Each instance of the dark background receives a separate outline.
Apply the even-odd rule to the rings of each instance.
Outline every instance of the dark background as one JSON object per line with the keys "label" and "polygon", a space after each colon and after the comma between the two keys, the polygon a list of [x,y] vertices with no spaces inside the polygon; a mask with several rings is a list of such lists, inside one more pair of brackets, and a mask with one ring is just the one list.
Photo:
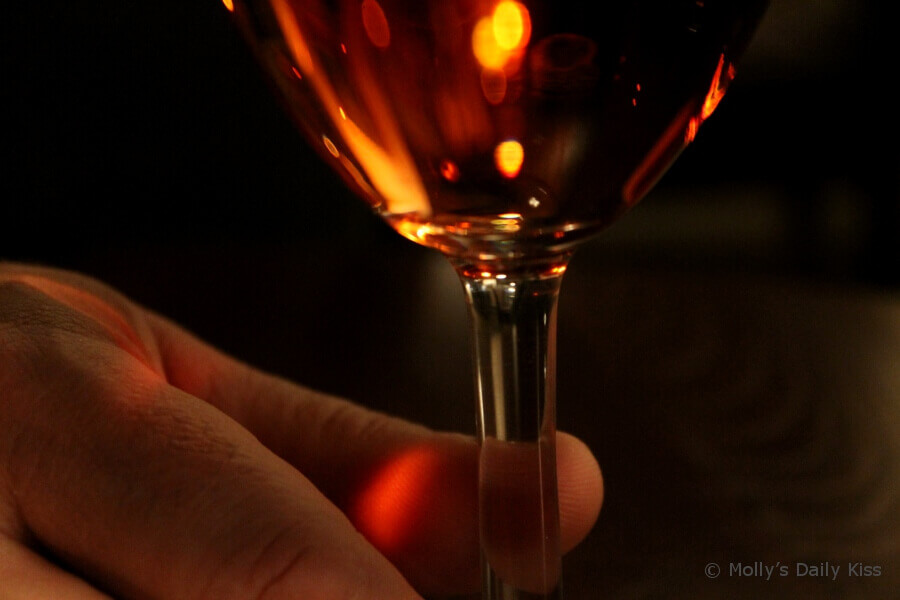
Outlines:
{"label": "dark background", "polygon": [[[0,256],[78,267],[90,265],[99,255],[181,247],[187,255],[196,247],[230,249],[269,244],[340,240],[342,252],[352,252],[350,245],[395,244],[388,231],[351,198],[306,147],[276,103],[218,1],[127,3],[98,0],[76,3],[52,0],[7,8],[2,21],[2,129],[6,157],[0,163]],[[885,3],[871,0],[776,0],[739,71],[733,90],[698,138],[640,208],[597,241],[609,260],[676,263],[689,268],[751,269],[865,285],[894,286],[898,283],[898,187],[897,112],[890,88],[896,50],[887,44]],[[335,247],[321,246],[322,257],[335,253]]]}
{"label": "dark background", "polygon": [[[599,526],[566,567],[571,590],[606,590],[608,597],[885,598],[891,584],[866,596],[837,588],[749,587],[703,588],[702,565],[713,559],[807,556],[838,560],[828,535],[867,510],[867,487],[847,501],[855,480],[839,469],[873,471],[851,457],[875,455],[884,490],[900,479],[895,435],[846,434],[862,423],[896,423],[869,411],[896,405],[896,387],[874,385],[863,365],[896,364],[897,338],[886,335],[884,297],[895,308],[900,279],[900,160],[895,93],[896,46],[890,45],[887,3],[874,0],[775,0],[723,103],[656,189],[628,216],[577,252],[563,286],[560,307],[560,427],[587,439],[604,468],[608,494]],[[8,6],[0,20],[0,124],[5,155],[0,160],[0,258],[44,263],[93,274],[253,365],[437,428],[473,431],[472,390],[465,308],[455,275],[442,258],[399,237],[350,195],[303,142],[277,104],[219,0],[139,2],[49,0]],[[880,522],[848,538],[848,558],[880,560],[897,579],[900,497],[885,491]],[[831,467],[811,466],[812,484],[778,463],[781,455],[820,437]],[[785,408],[800,423],[769,438],[743,437],[738,413],[755,416],[757,425]],[[695,351],[715,353],[710,370],[673,370],[672,364],[697,364]],[[834,490],[835,503],[806,499],[805,489]],[[678,453],[704,436],[709,445],[690,459]],[[791,519],[759,524],[776,506]],[[775,440],[743,449],[739,439]],[[859,294],[867,299],[862,305],[841,301]],[[731,397],[746,403],[729,412]]]}

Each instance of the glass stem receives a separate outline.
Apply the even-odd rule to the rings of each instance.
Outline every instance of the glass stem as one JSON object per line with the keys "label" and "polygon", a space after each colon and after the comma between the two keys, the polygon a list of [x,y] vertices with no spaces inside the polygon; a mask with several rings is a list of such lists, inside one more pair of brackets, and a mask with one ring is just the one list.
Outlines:
{"label": "glass stem", "polygon": [[477,425],[481,443],[479,478],[479,515],[482,561],[483,600],[560,600],[561,566],[555,444],[556,440],[555,385],[556,361],[556,321],[558,292],[568,256],[562,256],[533,268],[504,269],[502,264],[486,269],[460,263],[454,264],[465,288],[473,335],[476,379]]}

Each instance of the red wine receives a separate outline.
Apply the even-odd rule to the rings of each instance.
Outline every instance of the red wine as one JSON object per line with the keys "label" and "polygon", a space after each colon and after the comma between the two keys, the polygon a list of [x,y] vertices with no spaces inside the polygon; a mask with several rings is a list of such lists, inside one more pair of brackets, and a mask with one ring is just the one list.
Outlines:
{"label": "red wine", "polygon": [[233,11],[277,85],[288,110],[326,161],[402,235],[452,255],[491,260],[559,251],[607,225],[642,198],[712,112],[734,75],[734,67],[768,1],[764,0],[626,0],[602,4],[540,0],[234,0]]}

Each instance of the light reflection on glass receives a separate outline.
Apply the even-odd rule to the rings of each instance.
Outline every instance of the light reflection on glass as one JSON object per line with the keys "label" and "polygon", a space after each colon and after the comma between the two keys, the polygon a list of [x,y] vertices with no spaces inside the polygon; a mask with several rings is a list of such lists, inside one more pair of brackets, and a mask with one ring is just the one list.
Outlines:
{"label": "light reflection on glass", "polygon": [[[322,104],[329,109],[328,113],[344,150],[349,153],[365,173],[380,198],[373,199],[377,205],[382,198],[389,211],[397,213],[414,212],[427,216],[431,210],[424,188],[406,144],[391,115],[383,113],[391,107],[381,89],[371,80],[360,82],[359,90],[364,96],[363,100],[374,118],[384,114],[384,118],[378,120],[377,136],[365,131],[339,110],[342,104],[338,92],[325,72],[317,72],[313,52],[300,26],[301,21],[294,13],[294,7],[289,0],[271,0],[273,12],[281,27],[285,42],[300,71],[310,84]],[[337,147],[328,139],[325,146],[333,156],[338,157]],[[341,49],[346,53],[348,48],[342,42]]]}
{"label": "light reflection on glass", "polygon": [[322,138],[324,144],[329,153],[336,158],[338,158],[340,154],[337,148],[334,144],[328,137],[323,135]]}
{"label": "light reflection on glass", "polygon": [[516,140],[506,140],[498,145],[495,150],[494,156],[497,169],[504,177],[511,178],[515,178],[519,173],[522,167],[524,160],[524,150],[521,144]]}
{"label": "light reflection on glass", "polygon": [[498,46],[505,50],[513,50],[521,48],[527,45],[531,32],[531,24],[529,12],[526,7],[517,2],[507,0],[498,4],[494,11],[492,18],[493,33]]}
{"label": "light reflection on glass", "polygon": [[692,142],[695,138],[701,124],[712,115],[724,96],[728,86],[735,76],[735,70],[733,64],[729,63],[727,69],[724,68],[725,62],[725,57],[723,52],[720,56],[710,87],[701,107],[700,113],[692,118],[688,124],[685,135],[685,142]]}
{"label": "light reflection on glass", "polygon": [[453,161],[449,160],[445,160],[441,162],[440,170],[441,174],[446,181],[455,182],[459,179],[459,169]]}
{"label": "light reflection on glass", "polygon": [[487,69],[501,69],[515,65],[513,58],[518,58],[530,39],[531,31],[530,15],[526,7],[517,2],[506,0],[498,4],[491,15],[483,17],[477,21],[472,34],[472,47],[474,55],[481,66]]}

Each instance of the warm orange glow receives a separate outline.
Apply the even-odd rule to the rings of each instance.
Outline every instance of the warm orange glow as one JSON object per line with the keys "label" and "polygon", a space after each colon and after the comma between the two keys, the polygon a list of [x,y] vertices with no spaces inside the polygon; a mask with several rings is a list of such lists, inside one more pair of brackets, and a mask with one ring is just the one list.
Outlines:
{"label": "warm orange glow", "polygon": [[685,137],[686,142],[692,142],[695,138],[701,124],[713,114],[724,96],[728,86],[735,76],[735,70],[733,64],[729,63],[727,69],[724,69],[724,64],[725,57],[722,53],[721,55],[708,92],[701,107],[700,113],[691,119],[686,130]]}
{"label": "warm orange glow", "polygon": [[685,142],[689,143],[694,141],[699,130],[700,123],[700,119],[697,117],[692,117],[688,123],[685,133]]}
{"label": "warm orange glow", "polygon": [[273,9],[283,30],[284,36],[290,50],[301,72],[310,75],[314,70],[312,57],[309,48],[300,30],[296,19],[293,14],[293,9],[283,0],[276,0],[273,4]]}
{"label": "warm orange glow", "polygon": [[222,0],[223,3],[226,8],[229,12],[233,12],[234,10],[234,5],[233,0]]}
{"label": "warm orange glow", "polygon": [[149,366],[149,360],[145,349],[145,344],[132,326],[119,310],[99,297],[78,287],[50,279],[39,274],[19,273],[14,272],[10,275],[0,278],[0,282],[11,280],[21,282],[39,290],[45,294],[87,316],[109,336],[117,346]]}
{"label": "warm orange glow", "polygon": [[704,101],[700,116],[704,120],[711,116],[724,96],[727,87],[734,75],[733,65],[729,65],[729,69],[726,73],[726,78],[722,80],[722,76],[724,61],[724,54],[720,55],[717,68],[714,74],[710,89]]}
{"label": "warm orange glow", "polygon": [[504,100],[507,90],[507,78],[505,72],[501,69],[495,69],[483,68],[480,79],[482,91],[488,102],[495,105],[500,103]]}
{"label": "warm orange glow", "polygon": [[524,159],[524,150],[521,144],[515,140],[508,140],[501,143],[496,147],[494,155],[496,167],[501,174],[508,178],[513,178],[517,176],[521,170]]}
{"label": "warm orange glow", "polygon": [[[338,109],[343,104],[326,72],[317,70],[310,47],[300,27],[304,20],[297,18],[290,0],[271,0],[273,11],[284,35],[285,41],[300,71],[313,88],[316,94],[331,116],[332,124],[339,134],[342,146],[353,158],[368,178],[379,197],[372,200],[384,199],[389,211],[397,213],[414,212],[427,216],[430,212],[430,205],[420,177],[402,134],[393,125],[392,117],[377,120],[377,134],[365,131],[348,118],[341,118]],[[390,110],[390,104],[373,81],[371,85],[361,85],[363,99],[369,112],[376,116]],[[330,139],[325,144],[331,154],[337,158],[337,149]],[[346,46],[342,45],[342,50],[346,52]]]}
{"label": "warm orange glow", "polygon": [[528,10],[522,4],[509,0],[505,0],[497,5],[491,15],[481,18],[474,27],[472,35],[472,46],[475,57],[484,68],[498,70],[508,66],[508,63],[515,65],[510,59],[520,56],[522,51],[529,42],[531,33],[531,22]]}
{"label": "warm orange glow", "polygon": [[382,468],[359,495],[354,512],[354,520],[367,538],[382,551],[391,552],[400,549],[413,538],[427,509],[425,490],[432,486],[432,480],[440,471],[439,459],[435,454],[423,448],[413,450],[398,456]]}
{"label": "warm orange glow", "polygon": [[362,19],[364,28],[368,37],[372,44],[379,48],[387,48],[390,44],[390,30],[389,25],[381,5],[375,0],[364,0],[361,6]]}
{"label": "warm orange glow", "polygon": [[339,113],[342,119],[346,121],[347,117],[343,107],[338,107]]}
{"label": "warm orange glow", "polygon": [[497,44],[502,50],[513,50],[521,48],[527,45],[531,32],[531,24],[529,12],[526,7],[519,3],[509,0],[504,0],[497,5],[493,13],[492,20],[493,33]]}
{"label": "warm orange glow", "polygon": [[472,45],[474,54],[479,63],[485,68],[494,69],[501,69],[505,63],[509,56],[509,52],[502,49],[497,43],[493,30],[493,21],[491,17],[483,17],[476,24],[473,30],[472,39]]}
{"label": "warm orange glow", "polygon": [[441,174],[447,181],[454,182],[458,180],[460,175],[458,166],[452,161],[448,160],[444,160],[441,164],[440,169]]}
{"label": "warm orange glow", "polygon": [[301,73],[300,72],[296,67],[292,66],[291,69],[293,73],[298,79],[302,79],[303,78]]}

